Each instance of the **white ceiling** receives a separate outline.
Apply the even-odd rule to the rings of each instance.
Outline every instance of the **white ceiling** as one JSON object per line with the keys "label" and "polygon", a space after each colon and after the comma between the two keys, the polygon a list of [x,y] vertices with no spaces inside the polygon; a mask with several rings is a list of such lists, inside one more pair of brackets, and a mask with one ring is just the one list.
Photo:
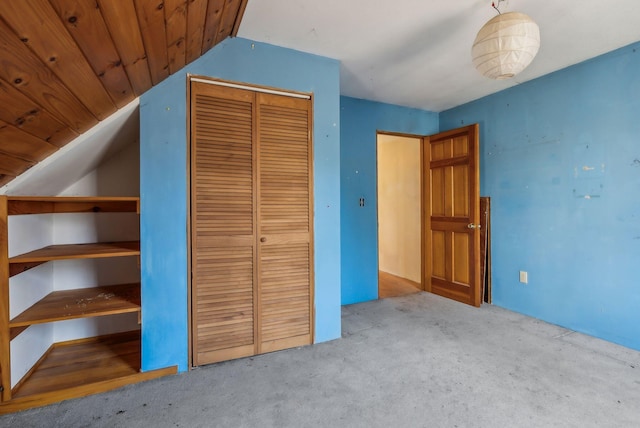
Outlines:
{"label": "white ceiling", "polygon": [[473,67],[470,54],[472,44],[479,29],[497,13],[491,6],[491,0],[249,0],[238,36],[341,60],[341,94],[349,96],[439,112],[577,63],[640,40],[640,0],[507,0],[500,3],[501,12],[523,12],[535,20],[540,27],[541,48],[533,63],[521,74],[508,81],[493,81],[481,76]]}

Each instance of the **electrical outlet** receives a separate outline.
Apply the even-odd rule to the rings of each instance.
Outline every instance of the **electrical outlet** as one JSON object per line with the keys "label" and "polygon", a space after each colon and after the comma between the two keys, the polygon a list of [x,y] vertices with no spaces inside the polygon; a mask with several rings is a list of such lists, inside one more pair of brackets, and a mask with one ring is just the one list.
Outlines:
{"label": "electrical outlet", "polygon": [[528,272],[524,271],[519,271],[519,281],[522,283],[527,284],[528,282]]}

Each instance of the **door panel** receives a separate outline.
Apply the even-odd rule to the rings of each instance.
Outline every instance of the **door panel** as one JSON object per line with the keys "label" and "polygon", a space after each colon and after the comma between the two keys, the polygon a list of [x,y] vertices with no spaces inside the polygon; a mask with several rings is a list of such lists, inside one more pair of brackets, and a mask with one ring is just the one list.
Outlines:
{"label": "door panel", "polygon": [[260,287],[259,292],[259,325],[261,353],[312,343],[311,299],[312,293],[311,253],[310,248],[312,226],[311,195],[311,148],[309,135],[310,123],[310,101],[268,94],[257,94],[259,113],[258,135],[259,153],[258,173],[259,177],[258,202]]}
{"label": "door panel", "polygon": [[476,306],[480,305],[480,253],[479,166],[478,124],[442,133],[425,138],[424,162],[425,168],[425,203],[424,235],[425,249],[424,254],[425,275],[424,282],[427,290],[437,294]]}
{"label": "door panel", "polygon": [[194,366],[313,343],[312,199],[311,100],[263,93],[191,81],[191,257],[192,353]]}
{"label": "door panel", "polygon": [[253,101],[253,93],[192,82],[194,94],[191,107],[192,115],[192,215],[191,219],[192,255],[192,308],[194,365],[199,365],[254,354],[255,342],[254,320],[255,254],[254,194]]}

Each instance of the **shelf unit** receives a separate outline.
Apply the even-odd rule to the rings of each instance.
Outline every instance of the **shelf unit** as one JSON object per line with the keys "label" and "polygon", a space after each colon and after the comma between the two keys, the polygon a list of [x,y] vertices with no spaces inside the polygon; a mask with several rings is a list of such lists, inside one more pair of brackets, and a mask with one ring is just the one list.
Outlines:
{"label": "shelf unit", "polygon": [[140,373],[140,330],[53,344],[25,376],[11,389],[11,342],[31,325],[83,318],[105,316],[137,312],[139,323],[141,318],[140,284],[97,285],[93,287],[52,292],[10,320],[9,306],[10,278],[44,263],[59,260],[125,257],[140,257],[140,241],[110,242],[82,244],[53,245],[8,258],[8,215],[71,213],[139,213],[139,197],[28,197],[0,196],[0,378],[2,387],[0,393],[0,414],[99,392],[135,382],[175,373],[176,367]]}

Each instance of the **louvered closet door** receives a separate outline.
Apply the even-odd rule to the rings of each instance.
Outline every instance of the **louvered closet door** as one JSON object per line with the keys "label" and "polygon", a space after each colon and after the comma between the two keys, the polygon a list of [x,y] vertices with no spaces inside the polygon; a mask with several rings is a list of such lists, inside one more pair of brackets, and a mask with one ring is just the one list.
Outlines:
{"label": "louvered closet door", "polygon": [[192,82],[191,111],[191,182],[192,204],[191,210],[192,244],[192,348],[194,366],[255,354],[255,269],[255,190],[254,106],[254,92]]}
{"label": "louvered closet door", "polygon": [[192,343],[193,365],[199,365],[313,343],[313,310],[312,197],[311,104],[311,100],[238,89],[191,81],[191,193]]}
{"label": "louvered closet door", "polygon": [[312,162],[310,133],[311,101],[283,96],[259,93],[257,97],[258,113],[258,206],[259,312],[259,326],[260,352],[268,352],[312,343],[312,243],[311,170]]}

